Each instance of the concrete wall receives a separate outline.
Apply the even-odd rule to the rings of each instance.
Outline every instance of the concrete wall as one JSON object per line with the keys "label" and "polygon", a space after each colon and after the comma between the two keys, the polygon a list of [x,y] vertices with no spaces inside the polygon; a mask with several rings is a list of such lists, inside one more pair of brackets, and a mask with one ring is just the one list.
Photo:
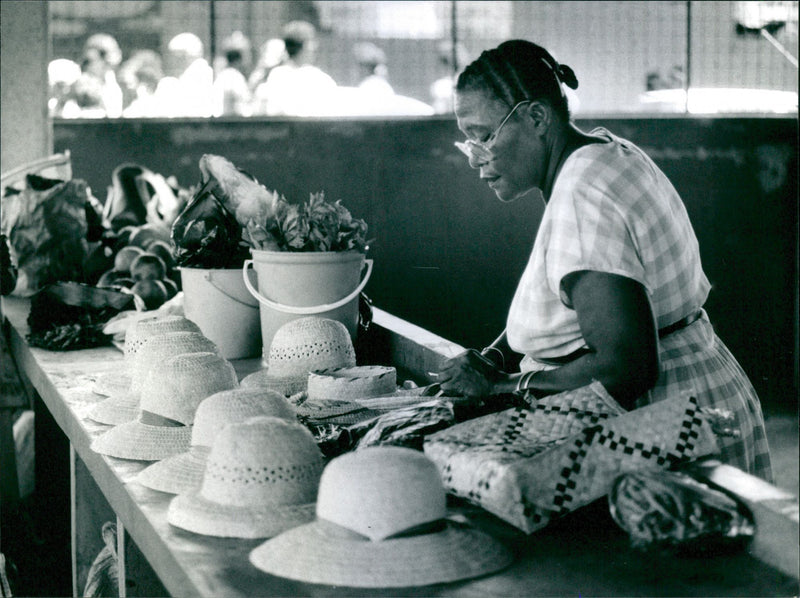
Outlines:
{"label": "concrete wall", "polygon": [[0,171],[5,172],[15,167],[50,154],[52,150],[52,130],[47,113],[47,101],[48,95],[47,72],[49,40],[48,31],[48,2],[35,0],[3,0],[0,4],[0,129]]}
{"label": "concrete wall", "polygon": [[[221,154],[294,202],[307,200],[310,192],[324,190],[328,199],[341,199],[346,207],[369,223],[375,269],[366,291],[378,306],[468,347],[486,345],[502,330],[508,306],[531,248],[544,205],[532,196],[511,204],[500,204],[452,144],[460,135],[452,117],[418,119],[264,120],[92,121],[58,122],[54,129],[56,150],[71,149],[75,176],[86,178],[98,197],[104,199],[113,168],[125,161],[137,162],[189,186],[199,182],[198,160],[205,153]],[[601,125],[641,145],[665,171],[682,195],[699,238],[704,267],[713,285],[707,308],[720,335],[741,362],[766,400],[797,405],[797,119],[729,119],[645,118],[577,121],[583,129]]]}

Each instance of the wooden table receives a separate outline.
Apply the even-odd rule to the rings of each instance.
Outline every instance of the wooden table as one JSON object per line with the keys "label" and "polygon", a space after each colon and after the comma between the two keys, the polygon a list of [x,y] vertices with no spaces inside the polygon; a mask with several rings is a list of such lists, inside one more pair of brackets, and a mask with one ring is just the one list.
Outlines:
{"label": "wooden table", "polygon": [[[305,584],[268,575],[249,564],[248,554],[261,540],[220,539],[193,534],[170,526],[165,517],[172,496],[143,487],[133,479],[147,464],[101,456],[90,449],[92,439],[108,428],[87,419],[88,410],[102,398],[91,391],[95,377],[122,367],[122,353],[110,347],[64,352],[53,352],[29,347],[25,341],[28,302],[15,298],[3,298],[2,312],[10,323],[8,343],[21,371],[35,389],[69,441],[71,455],[73,592],[81,594],[89,563],[102,545],[100,530],[103,520],[116,520],[119,529],[120,595],[227,596],[307,595],[312,596],[550,596],[797,596],[799,580],[782,564],[764,558],[761,550],[702,556],[648,555],[630,549],[627,536],[612,522],[602,499],[528,536],[480,510],[455,504],[477,525],[507,544],[517,555],[514,565],[499,574],[465,582],[416,588],[368,590]],[[456,345],[376,308],[373,328],[384,364],[395,365],[403,375],[424,377],[425,372],[436,368],[441,359],[462,349]],[[241,377],[259,367],[259,360],[243,360],[233,363]]]}

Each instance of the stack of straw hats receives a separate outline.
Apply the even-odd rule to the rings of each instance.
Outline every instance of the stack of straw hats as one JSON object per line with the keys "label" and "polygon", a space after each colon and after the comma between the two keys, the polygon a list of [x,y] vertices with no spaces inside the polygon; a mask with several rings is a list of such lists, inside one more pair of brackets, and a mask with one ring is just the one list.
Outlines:
{"label": "stack of straw hats", "polygon": [[254,538],[268,538],[313,519],[319,480],[323,467],[323,457],[308,429],[301,424],[274,417],[259,416],[243,422],[229,424],[218,433],[209,452],[201,485],[198,489],[177,495],[169,504],[167,519],[172,525],[195,533],[221,537]]}
{"label": "stack of straw hats", "polygon": [[154,334],[143,340],[131,359],[130,373],[131,379],[129,388],[123,392],[111,396],[96,404],[89,413],[89,418],[98,423],[116,425],[136,419],[142,388],[148,375],[156,364],[161,363],[170,357],[186,353],[203,352],[211,352],[218,353],[218,349],[214,343],[200,332],[188,331],[174,331]]}
{"label": "stack of straw hats", "polygon": [[293,395],[306,390],[310,372],[329,368],[352,367],[356,365],[356,357],[350,334],[341,322],[326,318],[310,316],[293,320],[281,326],[276,332],[271,342],[267,360],[267,367],[245,377],[242,381],[242,386],[247,387],[255,386],[276,390],[287,396]]}
{"label": "stack of straw hats", "polygon": [[125,334],[124,353],[124,371],[111,372],[98,377],[95,381],[92,391],[102,396],[112,396],[123,393],[130,389],[133,358],[145,339],[158,334],[181,331],[201,332],[198,326],[190,320],[182,316],[174,315],[166,316],[147,316],[139,319],[129,326]]}
{"label": "stack of straw hats", "polygon": [[321,477],[314,521],[292,528],[264,542],[250,553],[250,560],[259,569],[273,575],[306,582],[339,586],[372,588],[421,586],[461,580],[493,573],[508,566],[512,560],[511,554],[497,541],[483,532],[448,519],[445,491],[436,466],[423,453],[402,447],[373,447],[336,457],[327,465]]}
{"label": "stack of straw hats", "polygon": [[191,435],[191,447],[189,451],[178,454],[152,464],[138,474],[137,481],[143,485],[152,489],[172,494],[181,494],[195,489],[200,486],[210,450],[218,433],[226,426],[233,423],[240,423],[257,416],[272,416],[288,421],[295,421],[295,413],[285,397],[276,391],[254,388],[237,388],[216,393],[203,400],[199,405],[195,414]]}
{"label": "stack of straw hats", "polygon": [[[198,405],[204,399],[220,391],[236,388],[238,384],[236,373],[230,362],[213,352],[179,353],[159,362],[155,362],[142,387],[137,417],[132,421],[117,425],[99,436],[92,443],[92,449],[101,454],[126,459],[155,461],[190,450],[191,428]],[[149,339],[148,343],[170,338],[170,334]],[[194,333],[170,333],[176,335]],[[145,345],[140,352],[147,350]]]}

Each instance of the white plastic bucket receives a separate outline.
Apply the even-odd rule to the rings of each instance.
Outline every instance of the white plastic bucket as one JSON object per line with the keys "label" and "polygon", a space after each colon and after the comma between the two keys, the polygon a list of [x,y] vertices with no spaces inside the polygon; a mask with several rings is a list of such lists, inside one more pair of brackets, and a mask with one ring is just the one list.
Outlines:
{"label": "white plastic bucket", "polygon": [[[344,323],[354,340],[357,332],[359,295],[371,275],[373,262],[359,252],[281,252],[258,250],[251,250],[253,259],[245,260],[241,276],[247,289],[260,304],[261,333],[265,357],[269,354],[270,345],[276,331],[286,323],[300,317],[312,315],[336,320]],[[251,265],[257,274],[258,290],[251,283],[248,271]],[[367,270],[362,279],[361,272],[366,264]]]}
{"label": "white plastic bucket", "polygon": [[239,359],[257,357],[261,355],[262,344],[259,320],[259,304],[253,299],[245,286],[240,269],[218,269],[180,268],[184,303],[185,316],[197,324],[203,334],[219,347],[221,355],[227,359]]}

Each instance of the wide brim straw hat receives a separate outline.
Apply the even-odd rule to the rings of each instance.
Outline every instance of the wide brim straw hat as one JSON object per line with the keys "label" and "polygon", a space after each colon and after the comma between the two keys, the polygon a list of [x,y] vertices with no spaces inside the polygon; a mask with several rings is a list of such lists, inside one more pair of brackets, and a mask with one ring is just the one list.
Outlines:
{"label": "wide brim straw hat", "polygon": [[369,409],[354,401],[329,400],[321,399],[310,399],[305,392],[291,398],[301,401],[294,406],[295,413],[306,422],[312,424],[326,424],[349,425],[363,422],[381,415],[379,411]]}
{"label": "wide brim straw hat", "polygon": [[106,398],[93,406],[89,414],[89,418],[98,423],[109,425],[118,425],[135,420],[139,412],[139,398],[138,394],[127,391],[120,394]]}
{"label": "wide brim straw hat", "polygon": [[172,315],[150,315],[139,318],[128,327],[125,333],[123,368],[116,372],[111,372],[100,377],[95,381],[94,392],[106,396],[113,396],[131,389],[133,364],[136,354],[148,338],[161,334],[184,331],[200,333],[199,327],[193,322],[183,316],[171,314]]}
{"label": "wide brim straw hat", "polygon": [[94,439],[91,445],[92,450],[103,455],[129,460],[156,461],[190,450],[191,428],[187,426],[171,426],[148,424],[137,419],[114,427]]}
{"label": "wide brim straw hat", "polygon": [[322,317],[310,316],[289,321],[277,330],[270,344],[267,361],[267,367],[249,375],[242,380],[242,386],[267,388],[281,392],[287,396],[306,390],[308,383],[308,377],[311,372],[333,368],[356,366],[356,357],[351,337],[345,325],[338,321]]}
{"label": "wide brim straw hat", "polygon": [[323,467],[322,455],[308,429],[301,424],[274,417],[258,416],[244,422],[228,424],[218,434],[208,456],[201,486],[197,490],[177,495],[169,505],[167,519],[170,524],[195,533],[220,537],[267,538],[312,520],[319,480]]}
{"label": "wide brim straw hat", "polygon": [[143,485],[152,489],[171,494],[180,494],[190,492],[197,489],[201,485],[210,447],[200,446],[191,446],[189,451],[168,457],[147,467],[137,475],[136,480]]}
{"label": "wide brim straw hat", "polygon": [[[149,335],[145,338],[131,359],[130,374],[131,384],[129,388],[94,405],[87,415],[91,420],[108,425],[116,425],[135,420],[138,414],[138,403],[141,397],[141,390],[149,374],[156,366],[177,355],[198,352],[218,352],[217,346],[201,333],[188,330],[180,330]],[[170,319],[150,318],[138,322],[139,326],[149,323],[149,327],[155,328],[163,323],[170,325],[187,326],[183,321],[194,324],[184,318]]]}
{"label": "wide brim straw hat", "polygon": [[287,531],[263,543],[252,551],[249,557],[254,566],[270,574],[305,582],[338,586],[379,588],[422,586],[457,581],[496,572],[512,563],[512,555],[501,543],[481,531],[447,519],[445,491],[435,465],[419,451],[400,447],[372,447],[343,455],[332,460],[325,469],[320,484],[315,521]]}
{"label": "wide brim straw hat", "polygon": [[276,392],[263,389],[249,389],[237,388],[216,393],[203,400],[198,407],[192,428],[191,449],[187,452],[172,456],[147,467],[137,475],[137,481],[146,487],[166,493],[181,494],[197,489],[201,484],[210,449],[216,436],[227,424],[242,422],[252,417],[260,416],[271,416],[295,422],[295,413],[284,396]]}

